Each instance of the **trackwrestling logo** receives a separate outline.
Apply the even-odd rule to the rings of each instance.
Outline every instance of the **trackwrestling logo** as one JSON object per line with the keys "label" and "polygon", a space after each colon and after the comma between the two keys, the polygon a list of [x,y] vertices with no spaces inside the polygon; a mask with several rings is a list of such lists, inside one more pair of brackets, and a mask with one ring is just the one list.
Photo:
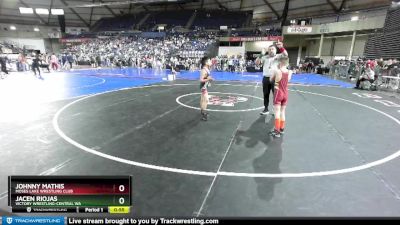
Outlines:
{"label": "trackwrestling logo", "polygon": [[63,217],[2,217],[3,224],[14,225],[60,225],[64,225],[65,223],[65,218]]}
{"label": "trackwrestling logo", "polygon": [[234,107],[235,105],[235,104],[248,101],[248,98],[236,96],[228,96],[224,97],[212,95],[209,96],[209,101],[208,105],[222,106],[227,107]]}

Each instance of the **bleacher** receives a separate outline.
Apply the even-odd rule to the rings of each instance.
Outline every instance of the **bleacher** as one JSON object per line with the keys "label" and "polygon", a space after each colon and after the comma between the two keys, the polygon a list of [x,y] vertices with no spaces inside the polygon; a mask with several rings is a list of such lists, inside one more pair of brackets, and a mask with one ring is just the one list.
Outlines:
{"label": "bleacher", "polygon": [[400,58],[400,8],[392,8],[388,10],[383,31],[377,32],[375,34],[369,35],[367,42],[365,46],[365,54],[366,58],[371,59],[382,58],[386,59],[393,58]]}
{"label": "bleacher", "polygon": [[[238,12],[218,10],[208,11],[202,10],[197,12],[191,28],[220,29],[220,26],[226,26],[229,28],[242,28],[246,23],[247,18],[251,15],[251,12],[244,12],[242,11]],[[140,27],[140,30],[153,31],[156,25],[162,24],[167,25],[167,29],[178,26],[184,27],[187,25],[194,13],[194,10],[184,10],[178,11],[174,10],[172,11],[151,12],[146,20]],[[103,18],[96,22],[96,23],[91,30],[92,32],[111,31],[116,31],[133,30],[137,24],[138,25],[142,18],[144,18],[148,13],[144,12],[139,14],[122,15],[117,17]]]}
{"label": "bleacher", "polygon": [[262,36],[262,33],[260,31],[254,30],[245,30],[243,31],[232,31],[231,36]]}
{"label": "bleacher", "polygon": [[386,19],[385,21],[384,32],[389,32],[396,31],[400,30],[400,8],[395,8],[397,9],[389,9],[387,13]]}
{"label": "bleacher", "polygon": [[366,58],[370,59],[374,59],[379,58],[377,57],[381,55],[380,42],[380,41],[382,37],[382,33],[376,33],[368,36],[367,42],[365,46],[364,54]]}
{"label": "bleacher", "polygon": [[86,32],[88,33],[74,34],[65,34],[64,33],[63,38],[71,39],[76,38],[95,38],[98,36],[94,33]]}
{"label": "bleacher", "polygon": [[21,53],[23,52],[23,48],[19,47],[17,43],[10,41],[4,41],[0,42],[0,53],[15,54]]}
{"label": "bleacher", "polygon": [[180,26],[184,27],[194,12],[192,11],[185,11],[181,10],[183,11],[172,11],[158,12],[152,13],[145,23],[150,24],[150,26],[154,26],[158,24],[164,24],[168,25],[168,27]]}
{"label": "bleacher", "polygon": [[135,26],[144,16],[143,12],[139,14],[135,14],[125,15],[117,17],[103,18],[96,22],[97,23],[93,26],[92,31],[98,32],[99,31],[117,31],[130,30],[134,29]]}
{"label": "bleacher", "polygon": [[380,39],[377,40],[379,43],[380,52],[376,51],[382,55],[380,56],[386,59],[391,58],[400,58],[400,44],[399,46],[400,40],[400,32],[398,29],[397,31],[383,34]]}
{"label": "bleacher", "polygon": [[246,12],[234,12],[228,11],[216,10],[214,11],[198,11],[192,27],[203,27],[207,29],[219,29],[221,25],[222,26],[228,26],[228,28],[238,28],[242,27],[246,20],[248,13]]}

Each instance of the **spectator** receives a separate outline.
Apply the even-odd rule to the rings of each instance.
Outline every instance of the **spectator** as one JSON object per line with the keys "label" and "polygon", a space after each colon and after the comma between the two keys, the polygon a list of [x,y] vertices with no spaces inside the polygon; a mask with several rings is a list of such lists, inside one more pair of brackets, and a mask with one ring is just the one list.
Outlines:
{"label": "spectator", "polygon": [[355,88],[358,89],[360,85],[360,83],[364,81],[368,81],[372,84],[374,82],[375,74],[371,67],[371,64],[366,64],[366,66],[365,73],[361,76],[358,78]]}
{"label": "spectator", "polygon": [[56,71],[59,69],[58,59],[56,55],[55,55],[53,52],[51,56],[50,55],[51,68]]}
{"label": "spectator", "polygon": [[70,52],[67,56],[67,62],[68,62],[70,67],[68,68],[71,69],[72,69],[74,60],[73,57],[71,53]]}

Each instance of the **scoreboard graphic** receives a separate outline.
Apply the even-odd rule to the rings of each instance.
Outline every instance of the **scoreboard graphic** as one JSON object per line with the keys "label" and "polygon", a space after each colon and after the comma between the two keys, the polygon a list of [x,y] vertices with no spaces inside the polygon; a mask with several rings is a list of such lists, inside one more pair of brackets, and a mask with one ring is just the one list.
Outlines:
{"label": "scoreboard graphic", "polygon": [[8,199],[8,205],[12,208],[12,212],[19,213],[129,213],[132,205],[132,188],[131,190],[132,180],[131,176],[37,176],[8,176],[8,183],[9,194]]}

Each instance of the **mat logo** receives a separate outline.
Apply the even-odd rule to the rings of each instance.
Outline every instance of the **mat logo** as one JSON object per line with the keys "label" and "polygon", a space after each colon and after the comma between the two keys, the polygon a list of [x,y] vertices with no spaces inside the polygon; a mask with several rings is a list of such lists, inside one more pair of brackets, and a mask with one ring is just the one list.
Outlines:
{"label": "mat logo", "polygon": [[209,97],[209,101],[208,105],[212,105],[228,107],[234,107],[235,105],[235,104],[248,101],[248,98],[236,96],[226,96],[226,97],[210,95]]}
{"label": "mat logo", "polygon": [[359,97],[364,98],[371,98],[376,99],[380,99],[383,98],[377,95],[366,93],[351,93]]}

